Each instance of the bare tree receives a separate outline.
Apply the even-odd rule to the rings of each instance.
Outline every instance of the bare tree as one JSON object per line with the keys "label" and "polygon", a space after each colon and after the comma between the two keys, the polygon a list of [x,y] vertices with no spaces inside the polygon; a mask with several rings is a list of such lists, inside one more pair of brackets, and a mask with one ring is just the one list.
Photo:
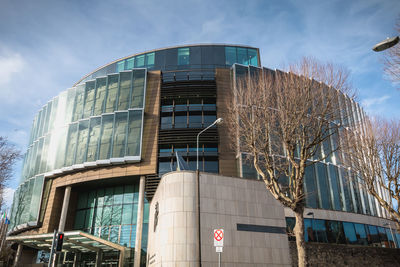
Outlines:
{"label": "bare tree", "polygon": [[20,151],[16,149],[14,145],[10,144],[6,137],[1,137],[0,135],[0,209],[1,209],[3,202],[3,192],[6,184],[12,176],[13,166],[16,162],[21,156]]}
{"label": "bare tree", "polygon": [[305,249],[303,216],[305,203],[304,180],[306,167],[323,160],[339,148],[334,146],[328,149],[322,149],[322,144],[339,131],[340,112],[338,101],[338,94],[349,91],[347,72],[331,64],[321,64],[312,59],[306,58],[299,63],[290,66],[287,73],[276,71],[264,71],[241,80],[236,83],[234,104],[231,106],[227,121],[234,130],[231,139],[239,152],[247,154],[266,187],[276,199],[295,213],[296,221],[294,232],[296,238],[299,266],[307,266],[307,259]]}
{"label": "bare tree", "polygon": [[366,189],[390,215],[400,230],[400,211],[399,207],[400,199],[400,121],[388,121],[380,118],[366,119],[362,127],[345,132],[348,141],[343,147],[344,154],[347,160],[342,161],[349,167],[351,167],[354,172],[357,173],[361,183]]}
{"label": "bare tree", "polygon": [[[385,54],[384,63],[384,69],[385,71],[394,83],[400,83],[400,44],[398,44],[393,47],[387,50]],[[400,37],[400,16],[396,24],[395,29]]]}

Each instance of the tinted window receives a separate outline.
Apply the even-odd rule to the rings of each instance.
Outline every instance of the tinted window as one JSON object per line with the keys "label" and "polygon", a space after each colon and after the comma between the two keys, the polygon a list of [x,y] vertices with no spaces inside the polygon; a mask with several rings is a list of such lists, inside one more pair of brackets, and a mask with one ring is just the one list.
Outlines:
{"label": "tinted window", "polygon": [[189,58],[190,54],[189,53],[189,48],[179,48],[178,51],[178,65],[188,65],[190,63]]}

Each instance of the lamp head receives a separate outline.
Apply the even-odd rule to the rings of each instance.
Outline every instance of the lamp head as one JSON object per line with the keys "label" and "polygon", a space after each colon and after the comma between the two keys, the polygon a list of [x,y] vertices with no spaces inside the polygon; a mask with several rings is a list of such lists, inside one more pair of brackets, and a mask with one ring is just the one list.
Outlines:
{"label": "lamp head", "polygon": [[223,120],[222,118],[218,118],[215,122],[215,124],[220,124],[224,121]]}

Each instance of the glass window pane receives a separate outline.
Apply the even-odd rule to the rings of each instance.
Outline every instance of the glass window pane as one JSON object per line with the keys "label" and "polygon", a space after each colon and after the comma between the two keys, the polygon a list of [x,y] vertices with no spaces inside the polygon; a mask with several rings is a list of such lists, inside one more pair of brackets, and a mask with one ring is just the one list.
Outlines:
{"label": "glass window pane", "polygon": [[132,204],[124,204],[123,207],[122,217],[122,221],[121,224],[131,224],[132,222],[132,218],[133,210],[132,212],[133,206]]}
{"label": "glass window pane", "polygon": [[126,112],[119,112],[115,114],[115,124],[114,131],[112,158],[124,157],[125,153],[126,134],[127,130],[127,123],[128,113]]}
{"label": "glass window pane", "polygon": [[131,88],[132,76],[132,72],[124,72],[120,73],[120,85],[117,110],[127,110],[129,105],[129,101]]}
{"label": "glass window pane", "polygon": [[118,62],[116,66],[116,72],[120,72],[124,70],[125,62],[123,59],[122,61]]}
{"label": "glass window pane", "polygon": [[110,158],[110,150],[111,140],[113,129],[113,123],[114,115],[105,115],[103,116],[102,117],[102,125],[100,142],[99,151],[99,159],[106,159]]}
{"label": "glass window pane", "polygon": [[124,225],[122,226],[121,227],[120,241],[119,243],[124,246],[129,247],[130,241],[130,236],[131,226],[129,225],[126,226]]}
{"label": "glass window pane", "polygon": [[347,244],[357,244],[357,238],[355,230],[353,223],[347,222],[343,222],[344,231],[346,239]]}
{"label": "glass window pane", "polygon": [[320,207],[324,209],[331,209],[330,200],[330,194],[328,190],[328,186],[326,165],[322,163],[318,163],[316,164],[317,176],[317,180],[319,193]]}
{"label": "glass window pane", "polygon": [[105,113],[109,113],[114,111],[115,109],[117,93],[118,93],[118,83],[119,75],[109,75],[108,77],[107,96],[105,109]]}
{"label": "glass window pane", "polygon": [[329,177],[331,185],[333,198],[334,209],[337,210],[342,210],[342,200],[340,192],[338,177],[338,171],[336,166],[330,164],[328,165],[330,177],[329,175]]}
{"label": "glass window pane", "polygon": [[91,81],[86,83],[85,94],[85,100],[83,114],[83,118],[86,118],[92,115],[92,111],[94,102],[95,90],[95,81]]}
{"label": "glass window pane", "polygon": [[88,209],[86,209],[85,221],[84,228],[91,228],[92,226],[93,221],[94,209],[92,208]]}
{"label": "glass window pane", "polygon": [[135,67],[137,68],[144,67],[145,59],[145,55],[139,55],[141,56],[137,56],[135,60]]}
{"label": "glass window pane", "polygon": [[316,232],[317,242],[328,243],[327,233],[325,224],[325,220],[316,220],[318,219],[314,220],[315,232]]}
{"label": "glass window pane", "polygon": [[143,108],[144,106],[143,97],[144,99],[144,95],[145,75],[146,74],[145,70],[134,70],[133,77],[133,83],[132,96],[130,108]]}
{"label": "glass window pane", "polygon": [[130,247],[134,247],[135,246],[136,230],[136,225],[132,225],[131,236],[131,242]]}
{"label": "glass window pane", "polygon": [[138,205],[136,204],[134,204],[132,209],[132,213],[131,224],[136,224],[137,222],[137,213]]}
{"label": "glass window pane", "polygon": [[70,166],[74,164],[76,148],[77,143],[78,123],[74,123],[69,125],[67,144],[66,154],[64,166]]}
{"label": "glass window pane", "polygon": [[204,171],[207,172],[214,173],[218,173],[218,161],[209,161],[205,160],[204,163]]}
{"label": "glass window pane", "polygon": [[102,239],[109,240],[109,228],[108,226],[104,226],[101,228],[101,232],[100,236]]}
{"label": "glass window pane", "polygon": [[134,60],[135,58],[133,57],[129,59],[126,59],[126,70],[130,70],[134,68]]}
{"label": "glass window pane", "polygon": [[77,147],[76,157],[75,164],[80,164],[86,161],[86,155],[88,136],[88,132],[89,120],[84,120],[79,122],[79,125],[78,130],[79,128]]}
{"label": "glass window pane", "polygon": [[86,160],[87,162],[94,161],[97,159],[96,154],[100,135],[101,125],[101,117],[90,118],[90,126],[88,138],[88,144],[87,159]]}
{"label": "glass window pane", "polygon": [[75,109],[74,109],[72,121],[74,121],[78,120],[82,118],[83,109],[85,90],[85,84],[81,84],[76,87],[75,105]]}
{"label": "glass window pane", "polygon": [[119,228],[121,227],[117,226],[112,226],[110,232],[110,241],[116,243],[118,243]]}
{"label": "glass window pane", "polygon": [[146,65],[149,69],[150,68],[154,66],[155,57],[155,53],[154,52],[146,54]]}
{"label": "glass window pane", "polygon": [[82,91],[83,89],[84,84],[82,84],[68,90],[67,94],[66,99],[65,99],[63,94],[60,94],[59,104],[59,108],[60,110],[56,113],[58,113],[56,117],[55,123],[61,123],[59,124],[70,123],[68,122],[74,121],[73,116],[75,105],[76,92],[78,91]]}
{"label": "glass window pane", "polygon": [[367,245],[368,244],[367,240],[367,236],[365,228],[366,227],[362,224],[354,223],[355,229],[356,230],[357,244],[363,245]]}
{"label": "glass window pane", "polygon": [[245,65],[249,65],[248,57],[247,52],[247,48],[239,48],[238,46],[237,51],[237,63]]}
{"label": "glass window pane", "polygon": [[170,116],[168,117],[161,117],[161,128],[164,129],[168,129],[172,128],[172,117]]}
{"label": "glass window pane", "polygon": [[186,115],[184,116],[175,116],[174,119],[174,124],[175,128],[186,128],[187,126],[187,117]]}
{"label": "glass window pane", "polygon": [[80,210],[76,212],[75,219],[74,229],[79,230],[83,229],[84,227],[85,218],[86,210]]}
{"label": "glass window pane", "polygon": [[316,241],[316,237],[315,239],[312,225],[312,220],[310,219],[306,219],[305,217],[304,222],[304,231],[305,241],[308,242],[314,242]]}
{"label": "glass window pane", "polygon": [[54,147],[51,145],[57,146],[57,155],[58,156],[54,157],[55,163],[55,168],[58,169],[62,167],[63,167],[66,154],[66,152],[65,154],[67,138],[68,128],[69,127],[65,126],[56,131],[54,135],[52,135],[52,138],[50,147]]}
{"label": "glass window pane", "polygon": [[101,115],[103,110],[105,100],[106,92],[106,82],[107,82],[106,78],[98,78],[96,81],[96,93],[94,109],[93,114],[94,116]]}
{"label": "glass window pane", "polygon": [[204,118],[204,127],[211,125],[216,119],[216,115],[205,115]]}
{"label": "glass window pane", "polygon": [[97,209],[95,211],[95,225],[96,227],[100,227],[102,224],[102,217],[103,207],[97,207]]}
{"label": "glass window pane", "polygon": [[103,212],[102,216],[101,225],[104,226],[111,225],[113,213],[112,215],[112,206],[104,206],[103,208]]}
{"label": "glass window pane", "polygon": [[305,186],[306,202],[306,206],[310,208],[318,208],[318,196],[316,183],[315,178],[315,169],[314,171],[315,165],[311,165],[306,167],[305,172]]}
{"label": "glass window pane", "polygon": [[96,206],[96,192],[94,189],[92,192],[91,190],[88,194],[88,197],[87,206],[93,208]]}
{"label": "glass window pane", "polygon": [[380,242],[378,231],[377,227],[372,225],[368,225],[367,227],[368,231],[368,242],[370,246],[379,246],[381,245]]}
{"label": "glass window pane", "polygon": [[104,205],[113,205],[113,193],[114,189],[113,187],[109,187],[105,189],[104,201]]}
{"label": "glass window pane", "polygon": [[257,51],[256,49],[248,49],[249,65],[256,66],[260,65],[258,64]]}
{"label": "glass window pane", "polygon": [[141,135],[142,117],[142,111],[138,110],[134,110],[136,111],[129,111],[129,121],[128,128],[127,149],[127,156],[140,156]]}
{"label": "glass window pane", "polygon": [[119,225],[121,224],[122,212],[122,205],[120,204],[118,205],[113,205],[113,209],[111,223],[113,225]]}
{"label": "glass window pane", "polygon": [[347,243],[345,241],[344,233],[343,229],[342,222],[334,221],[326,221],[327,234],[328,242],[331,243],[339,244],[343,244]]}
{"label": "glass window pane", "polygon": [[133,203],[134,187],[133,185],[126,185],[124,188],[124,192],[123,201],[124,205],[126,203]]}
{"label": "glass window pane", "polygon": [[189,127],[192,128],[201,128],[202,126],[202,116],[200,115],[190,115],[189,118]]}
{"label": "glass window pane", "polygon": [[178,65],[189,65],[189,56],[190,56],[189,52],[189,48],[178,48]]}
{"label": "glass window pane", "polygon": [[114,201],[113,205],[118,205],[122,204],[124,194],[123,196],[123,193],[124,187],[122,186],[117,186],[119,187],[115,187],[114,194]]}

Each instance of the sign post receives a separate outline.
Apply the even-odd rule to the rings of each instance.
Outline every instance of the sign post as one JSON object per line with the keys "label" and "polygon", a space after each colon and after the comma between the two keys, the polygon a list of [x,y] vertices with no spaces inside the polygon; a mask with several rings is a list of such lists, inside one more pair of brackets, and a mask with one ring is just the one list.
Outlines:
{"label": "sign post", "polygon": [[223,251],[224,229],[214,229],[214,233],[213,237],[214,241],[214,246],[216,247],[216,251],[218,254],[218,266],[220,267],[221,265],[221,254]]}

